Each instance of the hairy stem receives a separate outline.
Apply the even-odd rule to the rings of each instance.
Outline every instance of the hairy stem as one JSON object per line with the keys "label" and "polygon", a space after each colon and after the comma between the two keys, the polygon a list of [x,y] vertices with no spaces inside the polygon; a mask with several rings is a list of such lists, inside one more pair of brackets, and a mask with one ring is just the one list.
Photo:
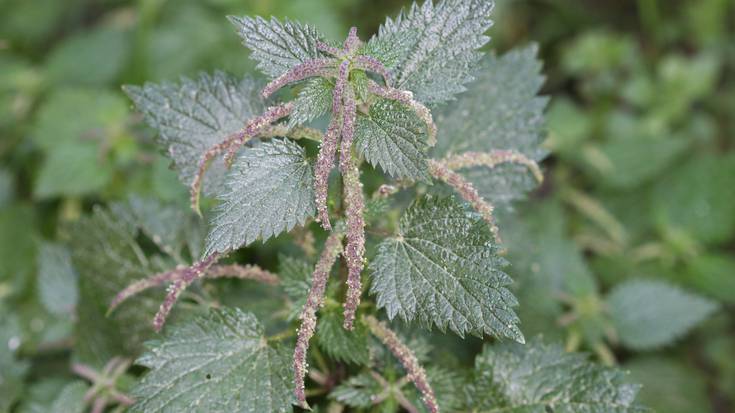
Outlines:
{"label": "hairy stem", "polygon": [[342,239],[344,235],[342,229],[336,228],[327,239],[323,250],[313,272],[312,283],[305,303],[300,314],[301,325],[298,331],[296,346],[294,350],[293,368],[294,372],[294,393],[298,402],[302,407],[307,408],[304,380],[307,372],[306,358],[310,340],[315,331],[316,323],[316,313],[319,307],[323,304],[327,281],[332,267],[342,251]]}
{"label": "hairy stem", "polygon": [[273,93],[290,83],[296,82],[311,77],[319,76],[324,77],[328,76],[333,69],[334,63],[333,59],[324,58],[308,60],[294,67],[282,75],[272,81],[265,86],[262,92],[262,96],[266,98],[270,97]]}
{"label": "hairy stem", "polygon": [[384,322],[378,321],[374,316],[365,316],[364,320],[373,335],[379,339],[391,352],[399,361],[403,366],[408,374],[408,378],[412,381],[421,394],[424,404],[431,413],[439,413],[439,407],[434,393],[428,381],[425,371],[413,353]]}
{"label": "hairy stem", "polygon": [[465,201],[469,202],[474,209],[481,214],[484,220],[488,223],[497,243],[500,244],[501,240],[494,216],[494,206],[483,199],[471,182],[467,181],[463,176],[447,167],[443,162],[432,159],[428,160],[429,171],[433,177],[444,182],[453,188]]}

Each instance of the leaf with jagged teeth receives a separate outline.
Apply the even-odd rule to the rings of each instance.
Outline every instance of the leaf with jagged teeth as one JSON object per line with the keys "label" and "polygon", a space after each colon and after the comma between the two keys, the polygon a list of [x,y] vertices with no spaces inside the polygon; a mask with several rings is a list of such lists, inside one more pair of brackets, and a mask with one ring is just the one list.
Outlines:
{"label": "leaf with jagged teeth", "polygon": [[[159,84],[147,83],[142,86],[125,86],[123,89],[133,101],[137,109],[145,115],[146,122],[158,132],[158,142],[172,161],[181,181],[187,186],[192,183],[197,173],[199,161],[204,153],[214,145],[224,140],[230,135],[242,129],[247,121],[263,112],[264,104],[259,94],[260,84],[249,77],[238,79],[221,72],[211,74],[202,73],[195,79],[182,78],[178,84],[167,82]],[[221,189],[225,174],[225,164],[220,160],[215,160],[209,168],[204,178],[204,194],[215,194]]]}
{"label": "leaf with jagged teeth", "polygon": [[299,92],[297,97],[294,101],[294,107],[289,119],[288,124],[289,128],[299,125],[304,125],[330,112],[332,108],[332,101],[334,86],[333,81],[321,77],[317,77],[307,81],[304,86]]}
{"label": "leaf with jagged teeth", "polygon": [[467,333],[478,335],[486,334],[498,337],[506,337],[523,343],[524,338],[518,326],[519,320],[514,311],[517,301],[507,286],[513,281],[502,269],[506,261],[497,254],[498,248],[486,223],[474,214],[470,213],[453,198],[424,197],[408,208],[401,219],[398,235],[385,240],[379,245],[377,255],[369,266],[372,277],[371,293],[377,296],[377,306],[385,308],[390,319],[399,316],[405,320],[418,319],[425,327],[434,324],[443,330],[447,328],[462,336]]}
{"label": "leaf with jagged teeth", "polygon": [[217,252],[225,252],[237,249],[258,239],[266,240],[303,223],[315,213],[313,174],[313,169],[306,157],[304,149],[289,139],[274,139],[243,150],[228,173],[225,190],[220,196],[221,203],[215,208],[206,242],[205,255]]}
{"label": "leaf with jagged teeth", "polygon": [[330,57],[318,49],[317,44],[324,41],[324,36],[313,27],[286,19],[283,22],[274,17],[269,20],[259,17],[241,17],[229,16],[229,20],[235,25],[244,45],[252,51],[250,57],[258,62],[258,69],[272,78],[278,77],[297,65],[312,59]]}
{"label": "leaf with jagged teeth", "polygon": [[405,178],[422,181],[430,181],[425,153],[428,147],[427,143],[426,126],[418,116],[400,102],[379,98],[371,107],[368,114],[358,114],[355,135],[355,146],[368,162],[381,168],[390,175],[397,178]]}
{"label": "leaf with jagged teeth", "polygon": [[401,13],[396,19],[388,19],[381,27],[377,38],[369,49],[376,50],[380,38],[387,37],[394,50],[390,58],[382,57],[387,61],[393,59],[397,60],[394,73],[395,87],[412,91],[418,101],[428,104],[438,104],[452,99],[455,95],[464,91],[467,83],[473,80],[473,73],[482,55],[478,50],[490,40],[484,33],[492,26],[490,16],[494,3],[489,0],[444,0],[435,5],[432,0],[427,0],[420,6],[414,3],[408,11]]}

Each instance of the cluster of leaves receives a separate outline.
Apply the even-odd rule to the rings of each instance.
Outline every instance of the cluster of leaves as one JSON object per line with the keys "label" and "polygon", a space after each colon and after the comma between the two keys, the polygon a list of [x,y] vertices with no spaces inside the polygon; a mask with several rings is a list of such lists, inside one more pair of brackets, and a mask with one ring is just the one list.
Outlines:
{"label": "cluster of leaves", "polygon": [[[714,154],[730,145],[719,131],[729,104],[719,76],[734,64],[726,52],[726,1],[709,0],[688,8],[676,24],[692,29],[691,55],[668,53],[684,35],[651,16],[651,1],[641,2],[641,13],[656,42],[653,52],[616,33],[594,31],[559,45],[560,73],[552,66],[550,90],[571,89],[570,99],[554,99],[550,109],[550,138],[543,148],[545,98],[537,95],[544,82],[535,45],[497,55],[478,51],[488,40],[490,1],[426,1],[385,22],[368,42],[350,36],[343,46],[328,41],[346,32],[331,15],[352,0],[289,2],[277,14],[307,15],[314,27],[287,19],[231,18],[254,63],[245,59],[222,13],[243,13],[241,2],[213,0],[206,2],[144,2],[133,24],[124,5],[104,22],[58,45],[40,67],[31,61],[0,56],[3,73],[0,130],[18,138],[0,144],[0,154],[9,153],[10,167],[33,172],[0,171],[0,345],[0,391],[0,411],[223,411],[290,411],[306,397],[316,411],[646,412],[635,400],[642,381],[644,403],[668,412],[709,411],[705,381],[689,359],[714,372],[708,385],[724,401],[735,386],[731,320],[717,308],[732,304],[732,158]],[[79,1],[63,9],[51,0],[43,7],[1,5],[0,48],[7,37],[16,50],[32,50],[72,15]],[[552,12],[524,14],[524,7],[501,2],[492,36],[505,47],[521,19],[545,16],[537,39],[568,38],[591,22],[566,16],[561,30]],[[538,186],[547,149],[556,155],[544,203],[511,214],[512,205]],[[136,126],[124,97],[102,86],[175,78],[183,73],[191,77],[124,89],[157,135]],[[203,219],[187,211],[181,201],[197,176],[201,178]],[[319,173],[332,124],[336,173]],[[237,72],[256,67],[267,77],[236,77],[217,71],[195,74],[195,69],[225,68]],[[568,350],[591,350],[603,364],[623,364],[633,377]],[[292,86],[267,99],[260,95],[268,81]],[[692,329],[716,312],[705,333],[686,338]],[[31,207],[15,196],[22,185],[39,204]],[[232,137],[236,143],[206,159],[207,151]],[[127,199],[85,212],[91,200]],[[305,80],[299,70],[329,60]],[[292,105],[283,117],[262,116],[283,105]],[[338,66],[351,62],[342,88]],[[168,160],[149,151],[162,148],[176,172],[166,170]],[[354,104],[354,131],[344,130]],[[59,240],[37,243],[38,231]],[[555,44],[541,48],[554,62]],[[20,25],[36,31],[18,38]],[[274,11],[258,4],[259,15]]]}

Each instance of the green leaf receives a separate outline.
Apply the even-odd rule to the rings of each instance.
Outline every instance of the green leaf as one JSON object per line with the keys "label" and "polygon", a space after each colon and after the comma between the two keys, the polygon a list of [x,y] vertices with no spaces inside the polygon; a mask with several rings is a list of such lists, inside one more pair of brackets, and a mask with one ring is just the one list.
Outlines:
{"label": "green leaf", "polygon": [[618,286],[611,292],[607,299],[610,314],[622,342],[630,348],[640,350],[649,349],[669,344],[686,333],[695,326],[708,317],[717,309],[717,305],[712,301],[703,297],[684,291],[679,288],[664,282],[653,280],[640,280],[632,279]]}
{"label": "green leaf", "polygon": [[172,204],[165,204],[152,199],[131,196],[126,203],[113,206],[114,212],[122,219],[126,220],[130,225],[138,228],[165,253],[180,262],[184,261],[183,251],[187,246],[192,257],[198,257],[201,252],[204,234],[204,227],[198,217],[184,209]]}
{"label": "green leaf", "polygon": [[281,280],[279,284],[291,302],[291,310],[289,316],[289,320],[296,320],[305,303],[311,284],[312,273],[314,265],[304,260],[289,256],[283,255],[279,255],[278,264],[278,273]]}
{"label": "green leaf", "polygon": [[359,114],[357,118],[355,136],[355,146],[368,162],[375,166],[379,166],[392,177],[413,179],[430,182],[425,152],[427,148],[426,139],[425,124],[410,110],[398,102],[384,99],[379,99],[371,106],[368,114]]}
{"label": "green leaf", "polygon": [[344,329],[342,312],[331,309],[325,309],[320,312],[316,333],[316,338],[319,345],[332,359],[349,363],[364,365],[368,363],[370,355],[368,348],[368,331],[362,323],[356,323],[355,328],[351,331]]}
{"label": "green leaf", "polygon": [[735,232],[735,215],[731,209],[735,202],[735,193],[732,189],[735,185],[735,155],[721,157],[703,156],[697,157],[676,168],[669,174],[658,182],[654,192],[654,215],[662,225],[682,230],[705,243],[721,243],[729,239]]}
{"label": "green leaf", "polygon": [[380,394],[383,390],[381,384],[367,372],[363,372],[344,381],[338,386],[334,388],[330,394],[330,398],[354,408],[370,408],[373,404],[374,397]]}
{"label": "green leaf", "polygon": [[307,81],[299,93],[297,98],[293,101],[294,107],[292,112],[289,117],[289,127],[306,124],[321,116],[331,111],[334,84],[328,79],[320,77],[316,77]]}
{"label": "green leaf", "polygon": [[130,39],[128,33],[114,28],[101,27],[67,37],[60,45],[52,50],[45,64],[48,76],[53,82],[60,84],[71,84],[97,86],[102,86],[115,80],[125,66],[130,50]]}
{"label": "green leaf", "polygon": [[66,385],[61,391],[49,408],[48,412],[83,413],[86,406],[85,395],[89,388],[89,386],[83,381],[75,381]]}
{"label": "green leaf", "polygon": [[[464,379],[456,370],[452,371],[439,367],[433,366],[429,366],[426,372],[428,380],[436,396],[440,411],[450,412],[454,412],[460,409],[463,402],[462,395],[462,391],[466,384]],[[422,400],[421,395],[415,387],[411,385],[407,385],[402,390],[405,395],[420,412],[430,413],[429,412]]]}
{"label": "green leaf", "polygon": [[486,345],[483,351],[476,359],[473,385],[468,387],[468,404],[475,411],[490,411],[496,413],[641,413],[650,411],[634,403],[639,386],[625,383],[625,375],[619,370],[591,364],[584,355],[565,352],[561,346],[543,344],[540,339],[535,339],[524,346],[511,343],[505,343],[492,346]]}
{"label": "green leaf", "polygon": [[[470,151],[514,150],[535,161],[540,161],[547,155],[540,145],[544,137],[544,119],[543,112],[549,99],[537,96],[545,78],[540,74],[541,62],[537,59],[538,47],[533,45],[509,52],[500,57],[491,55],[484,59],[476,81],[469,86],[469,90],[461,95],[457,103],[440,110],[436,116],[439,138],[434,153],[439,156]],[[519,198],[538,185],[528,168],[514,164],[504,164],[492,169],[483,167],[460,170],[476,187],[482,196],[496,203],[508,202]]]}
{"label": "green leaf", "polygon": [[[197,171],[199,162],[204,152],[212,146],[226,139],[229,135],[242,129],[246,122],[261,113],[264,108],[257,82],[248,77],[239,80],[221,72],[216,72],[212,75],[203,73],[195,80],[183,78],[179,84],[166,83],[156,84],[148,83],[143,86],[125,86],[124,90],[144,115],[147,123],[159,132],[159,142],[173,162],[183,184],[190,185]],[[214,160],[205,175],[203,189],[205,194],[215,194],[222,186],[226,171],[223,160]]]}
{"label": "green leaf", "polygon": [[113,173],[112,166],[103,159],[96,144],[82,143],[63,145],[50,152],[41,167],[34,189],[34,196],[38,198],[43,199],[59,196],[69,196],[73,197],[85,195],[100,191],[111,181]]}
{"label": "green leaf", "polygon": [[289,358],[280,347],[271,347],[263,335],[263,328],[254,316],[235,309],[225,308],[214,310],[187,323],[173,327],[163,339],[146,343],[149,351],[136,362],[151,369],[132,392],[137,403],[129,409],[131,413],[140,412],[150,413],[174,411],[190,411],[194,405],[198,411],[243,413],[278,412],[291,412],[292,384]]}
{"label": "green leaf", "polygon": [[283,231],[289,231],[297,224],[301,225],[315,213],[313,178],[313,168],[305,156],[304,149],[294,142],[286,139],[274,139],[243,150],[234,163],[227,177],[224,193],[220,195],[221,203],[215,208],[206,242],[205,255],[233,250],[249,244],[259,238],[265,241]]}
{"label": "green leaf", "polygon": [[65,88],[55,90],[41,106],[38,111],[31,133],[35,143],[48,154],[63,146],[76,146],[81,144],[88,145],[96,140],[101,141],[107,138],[111,130],[124,127],[124,123],[128,118],[128,106],[123,97],[108,91],[100,90],[76,89]]}
{"label": "green leaf", "polygon": [[682,281],[693,288],[724,303],[735,304],[735,257],[729,254],[722,254],[710,253],[708,254],[703,254],[693,258],[689,263]]}
{"label": "green leaf", "polygon": [[384,240],[379,246],[377,255],[370,265],[372,276],[371,293],[377,295],[377,307],[384,307],[392,320],[397,314],[404,320],[418,319],[423,325],[429,327],[434,323],[443,331],[447,326],[462,337],[466,332],[478,335],[487,334],[523,342],[523,336],[517,324],[519,320],[512,308],[517,305],[517,301],[507,287],[513,280],[501,270],[507,262],[497,255],[497,247],[486,222],[465,210],[454,198],[439,199],[431,197],[424,197],[409,207],[401,218],[398,236]]}
{"label": "green leaf", "polygon": [[662,139],[654,139],[638,136],[632,136],[608,141],[601,145],[599,149],[601,153],[606,159],[605,167],[598,171],[605,183],[614,188],[629,189],[649,181],[671,164],[689,148],[689,142],[685,139],[668,138]]}
{"label": "green leaf", "polygon": [[30,362],[19,360],[15,354],[22,342],[22,333],[19,321],[16,315],[11,313],[0,303],[0,411],[10,411],[10,407],[21,394],[24,387],[23,380],[30,367]]}
{"label": "green leaf", "polygon": [[[435,5],[432,0],[426,0],[421,7],[414,3],[407,12],[403,12],[395,19],[388,19],[379,29],[378,38],[387,37],[392,41],[398,58],[386,59],[385,63],[395,60],[396,64],[390,66],[394,74],[395,86],[413,92],[417,100],[427,104],[436,104],[450,100],[457,94],[465,90],[464,85],[473,80],[473,73],[482,55],[478,50],[488,42],[489,38],[484,34],[493,24],[489,17],[493,7],[492,0],[444,0]],[[379,59],[384,56],[376,55]]]}
{"label": "green leaf", "polygon": [[128,303],[123,303],[110,317],[106,317],[108,306],[115,295],[133,282],[163,270],[146,257],[136,240],[138,233],[135,226],[110,211],[97,207],[92,215],[81,220],[72,229],[72,261],[79,274],[79,305],[76,332],[75,358],[80,362],[100,367],[115,356],[133,356],[138,354],[144,341],[152,335],[151,321],[163,297],[162,291],[152,291],[140,294]]}
{"label": "green leaf", "polygon": [[250,57],[258,62],[257,68],[270,77],[274,78],[286,72],[295,66],[308,60],[325,56],[317,48],[317,41],[324,41],[324,36],[311,26],[298,23],[287,19],[282,22],[273,16],[269,21],[259,17],[241,17],[229,16],[229,20],[235,25],[244,45],[252,51]]}
{"label": "green leaf", "polygon": [[67,248],[57,244],[43,243],[40,248],[39,257],[38,291],[40,300],[48,311],[56,315],[71,315],[76,307],[79,295],[77,282],[78,276],[71,263],[71,254]]}
{"label": "green leaf", "polygon": [[676,360],[659,357],[634,358],[630,363],[625,364],[625,369],[630,371],[631,379],[642,384],[639,401],[661,413],[709,413],[713,411],[711,406],[707,380],[702,375],[699,369]]}
{"label": "green leaf", "polygon": [[35,210],[28,205],[15,204],[0,209],[0,282],[10,282],[17,290],[13,292],[20,293],[32,277],[33,267],[28,264],[36,261],[37,248],[35,238],[37,234],[37,215]]}

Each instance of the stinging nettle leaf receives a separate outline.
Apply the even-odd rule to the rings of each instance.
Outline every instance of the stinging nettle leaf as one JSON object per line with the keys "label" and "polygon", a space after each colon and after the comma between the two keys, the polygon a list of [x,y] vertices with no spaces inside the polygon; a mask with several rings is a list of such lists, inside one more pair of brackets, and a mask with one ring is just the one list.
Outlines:
{"label": "stinging nettle leaf", "polygon": [[[540,73],[543,64],[537,59],[538,47],[534,45],[511,51],[499,57],[491,55],[484,58],[476,80],[469,85],[469,90],[461,95],[456,103],[437,110],[436,122],[440,135],[433,153],[440,156],[471,151],[486,152],[494,150],[514,150],[537,162],[542,160],[548,153],[540,146],[544,138],[544,110],[549,99],[537,95],[545,79]],[[492,169],[478,167],[459,170],[475,185],[481,195],[496,203],[505,203],[520,198],[539,184],[526,167],[518,164],[502,164]]]}
{"label": "stinging nettle leaf", "polygon": [[267,75],[273,78],[280,76],[296,65],[315,58],[326,57],[317,47],[317,43],[324,40],[324,36],[313,27],[286,19],[282,22],[272,16],[270,20],[259,17],[241,17],[229,16],[228,18],[236,27],[244,45],[252,51],[250,57],[258,62],[257,68]]}
{"label": "stinging nettle leaf", "polygon": [[379,166],[392,177],[399,178],[405,178],[430,182],[430,178],[426,161],[427,139],[425,125],[418,117],[399,102],[379,98],[370,108],[369,114],[358,114],[355,133],[355,146],[368,162],[375,166]]}
{"label": "stinging nettle leaf", "polygon": [[291,412],[292,382],[288,355],[279,347],[271,347],[264,336],[263,328],[254,316],[236,309],[222,308],[201,316],[185,324],[174,326],[163,339],[146,343],[148,351],[136,362],[151,369],[134,389],[132,394],[137,403],[131,407],[130,412],[150,413],[176,411],[192,411],[232,413]]}
{"label": "stinging nettle leaf", "polygon": [[375,58],[382,59],[394,73],[395,87],[412,91],[416,99],[426,104],[436,104],[450,100],[457,94],[465,90],[465,84],[473,80],[473,72],[482,55],[477,49],[485,45],[490,39],[484,33],[493,25],[489,17],[495,4],[490,0],[444,0],[435,5],[432,0],[427,0],[420,6],[414,3],[407,12],[403,12],[395,19],[388,19],[380,28],[377,38],[366,51],[387,49],[375,46],[380,42],[380,38],[387,37],[386,44],[394,44],[393,51],[390,55],[377,52]]}
{"label": "stinging nettle leaf", "polygon": [[607,298],[609,312],[622,342],[630,348],[639,350],[650,349],[671,343],[708,317],[717,309],[717,304],[708,299],[686,291],[662,281],[633,279],[617,286]]}
{"label": "stinging nettle leaf", "polygon": [[476,411],[489,411],[501,413],[650,413],[650,410],[636,404],[635,400],[640,386],[625,383],[625,374],[619,370],[590,363],[585,355],[565,352],[561,346],[544,344],[540,339],[535,339],[525,345],[503,343],[493,346],[486,346],[475,362],[474,381],[467,389],[467,403]]}
{"label": "stinging nettle leaf", "polygon": [[434,323],[443,331],[447,326],[462,337],[466,332],[477,335],[487,334],[498,337],[505,337],[521,342],[525,341],[518,326],[519,320],[512,309],[518,302],[507,287],[513,281],[501,270],[506,261],[498,256],[494,239],[485,221],[467,210],[453,198],[424,197],[409,207],[401,218],[398,236],[384,240],[378,247],[377,255],[370,265],[372,276],[371,293],[377,295],[377,307],[384,307],[390,319],[397,315],[408,321],[417,319],[427,327]]}
{"label": "stinging nettle leaf", "polygon": [[320,77],[316,77],[307,81],[295,100],[293,101],[294,105],[293,110],[289,117],[288,126],[293,127],[299,125],[304,125],[317,118],[324,115],[330,111],[332,106],[332,98],[334,86],[333,82],[328,79]]}
{"label": "stinging nettle leaf", "polygon": [[316,333],[316,338],[319,345],[330,357],[336,360],[363,365],[367,364],[370,356],[368,346],[368,331],[362,323],[357,323],[352,331],[345,330],[343,327],[343,319],[342,312],[330,309],[320,311]]}
{"label": "stinging nettle leaf", "polygon": [[215,252],[227,252],[249,244],[259,238],[264,241],[282,232],[291,230],[294,226],[302,224],[315,213],[313,174],[313,169],[305,155],[304,149],[289,139],[274,139],[243,150],[234,163],[227,177],[224,191],[220,196],[221,203],[215,208],[206,242],[205,256]]}
{"label": "stinging nettle leaf", "polygon": [[[260,95],[260,85],[249,77],[238,79],[221,72],[216,72],[212,75],[203,73],[195,80],[184,78],[177,84],[167,82],[159,84],[148,83],[143,86],[125,86],[123,89],[133,101],[137,109],[145,115],[146,122],[159,133],[159,143],[173,161],[181,181],[187,186],[191,184],[197,172],[199,162],[203,154],[212,146],[224,140],[230,135],[242,129],[247,121],[263,112],[264,104]],[[205,194],[215,194],[221,187],[226,171],[223,160],[214,160],[205,175],[203,188]]]}

